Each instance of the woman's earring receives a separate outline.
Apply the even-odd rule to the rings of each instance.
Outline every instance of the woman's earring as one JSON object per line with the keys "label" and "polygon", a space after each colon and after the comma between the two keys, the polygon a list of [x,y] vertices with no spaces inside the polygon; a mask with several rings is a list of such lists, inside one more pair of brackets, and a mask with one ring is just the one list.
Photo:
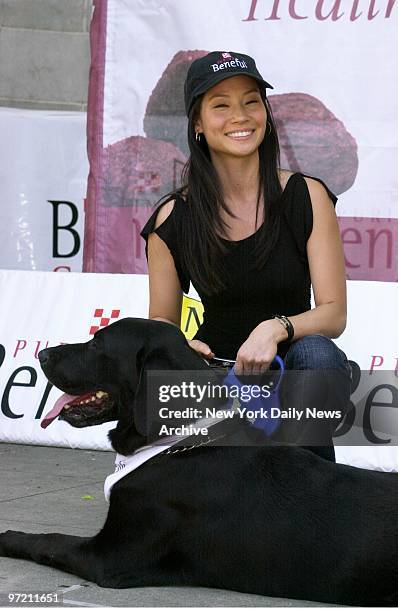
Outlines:
{"label": "woman's earring", "polygon": [[[272,130],[272,127],[270,122],[268,120],[267,122],[267,129],[269,125],[269,129],[270,127],[268,134],[271,134]],[[267,136],[267,132],[266,130],[266,134]]]}
{"label": "woman's earring", "polygon": [[201,133],[197,132],[195,132],[195,139],[197,143],[198,141],[198,144],[201,140]]}

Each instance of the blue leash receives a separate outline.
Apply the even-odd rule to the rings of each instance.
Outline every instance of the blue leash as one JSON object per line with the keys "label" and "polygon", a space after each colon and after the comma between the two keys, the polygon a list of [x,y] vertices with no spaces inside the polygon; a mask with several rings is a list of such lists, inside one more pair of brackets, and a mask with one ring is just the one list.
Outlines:
{"label": "blue leash", "polygon": [[[279,416],[271,417],[271,408],[280,408],[279,388],[285,371],[285,365],[283,360],[277,354],[272,363],[277,363],[279,366],[279,376],[276,384],[269,388],[269,397],[251,397],[248,402],[241,402],[241,407],[245,408],[246,412],[251,411],[261,411],[261,409],[267,412],[267,417],[258,416],[253,419],[249,419],[251,426],[262,431],[268,436],[272,435],[278,428],[281,420]],[[222,382],[229,387],[234,386],[240,390],[243,384],[235,372],[235,363],[230,360],[229,364],[234,363]],[[221,361],[226,364],[225,360],[215,358],[215,361]]]}

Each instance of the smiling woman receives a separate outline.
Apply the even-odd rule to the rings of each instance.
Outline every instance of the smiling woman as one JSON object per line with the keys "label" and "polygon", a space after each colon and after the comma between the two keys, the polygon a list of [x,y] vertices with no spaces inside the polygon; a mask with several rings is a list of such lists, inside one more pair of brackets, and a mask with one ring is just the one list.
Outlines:
{"label": "smiling woman", "polygon": [[[187,292],[191,281],[201,298],[204,308],[204,320],[190,346],[205,358],[236,359],[235,374],[264,374],[278,353],[288,369],[309,370],[338,370],[343,377],[338,393],[330,393],[325,375],[322,385],[301,382],[289,399],[297,410],[308,404],[321,409],[330,401],[344,413],[349,400],[350,372],[346,357],[331,340],[343,332],[346,320],[346,295],[344,258],[334,206],[337,198],[320,179],[280,168],[278,135],[266,93],[271,86],[260,74],[252,57],[239,53],[216,51],[194,61],[189,68],[185,84],[185,105],[188,118],[188,140],[190,156],[184,170],[182,187],[167,196],[148,221],[142,232],[147,244],[150,296],[149,317],[179,325],[183,290]],[[308,429],[295,430],[294,437],[303,443],[317,447],[319,443]],[[332,447],[332,425],[322,424],[322,442]],[[324,456],[333,459],[333,450],[317,449]],[[310,308],[311,285],[315,296],[315,308]]]}
{"label": "smiling woman", "polygon": [[261,97],[259,86],[253,78],[241,75],[220,82],[203,95],[200,114],[194,128],[199,139],[203,133],[208,146],[212,162],[218,173],[223,171],[225,157],[246,157],[246,164],[250,163],[250,157],[256,166],[258,159],[257,150],[264,138],[267,118],[267,113]]}

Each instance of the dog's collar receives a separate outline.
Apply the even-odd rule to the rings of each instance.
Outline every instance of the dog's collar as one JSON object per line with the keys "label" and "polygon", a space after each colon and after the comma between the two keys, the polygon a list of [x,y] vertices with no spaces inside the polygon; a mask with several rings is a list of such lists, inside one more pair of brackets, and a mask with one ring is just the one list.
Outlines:
{"label": "dog's collar", "polygon": [[227,433],[224,433],[217,436],[211,438],[207,435],[206,440],[187,446],[177,446],[175,445],[170,447],[161,454],[174,454],[179,453],[206,445],[226,437]]}
{"label": "dog's collar", "polygon": [[[182,452],[203,446],[205,446],[222,439],[234,433],[242,428],[242,417],[238,416],[235,409],[235,416],[221,419],[213,419],[211,423],[207,422],[210,420],[201,419],[192,424],[196,427],[204,427],[206,422],[208,433],[204,435],[200,436],[196,434],[184,438],[180,438],[173,442],[167,450],[162,454],[173,454]],[[178,444],[184,439],[184,445]]]}
{"label": "dog's collar", "polygon": [[[217,418],[213,417],[207,418],[202,418],[187,424],[186,427],[205,428],[209,429],[211,428],[214,433],[214,427],[230,421],[236,425],[239,403],[235,399],[230,409],[235,416],[233,416],[232,420],[230,416]],[[187,434],[180,436],[176,435],[166,436],[157,439],[152,443],[139,448],[134,452],[139,452],[148,448],[165,445],[174,446],[183,441],[188,441],[190,447],[193,443],[193,441],[198,440],[201,436]],[[232,429],[236,429],[238,427],[233,426]],[[229,434],[229,430],[225,432]]]}

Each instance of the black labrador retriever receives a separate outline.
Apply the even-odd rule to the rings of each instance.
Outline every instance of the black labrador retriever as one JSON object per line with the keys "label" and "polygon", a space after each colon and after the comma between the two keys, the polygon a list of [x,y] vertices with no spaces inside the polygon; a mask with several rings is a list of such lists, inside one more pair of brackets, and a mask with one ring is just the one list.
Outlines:
{"label": "black labrador retriever", "polygon": [[[117,482],[112,488],[108,515],[104,526],[96,536],[87,538],[60,534],[28,534],[11,530],[0,535],[0,555],[28,559],[57,568],[109,588],[184,585],[211,587],[251,593],[349,605],[378,606],[398,606],[398,475],[375,472],[333,463],[306,449],[267,444],[243,446],[195,446],[184,452],[160,453]],[[152,370],[208,369],[207,365],[188,345],[182,332],[167,323],[130,318],[121,320],[97,332],[90,342],[46,349],[40,353],[41,366],[51,382],[66,392],[81,398],[71,400],[59,415],[78,427],[117,419],[117,426],[108,434],[114,449],[125,456],[147,442],[143,409],[143,372]]]}

